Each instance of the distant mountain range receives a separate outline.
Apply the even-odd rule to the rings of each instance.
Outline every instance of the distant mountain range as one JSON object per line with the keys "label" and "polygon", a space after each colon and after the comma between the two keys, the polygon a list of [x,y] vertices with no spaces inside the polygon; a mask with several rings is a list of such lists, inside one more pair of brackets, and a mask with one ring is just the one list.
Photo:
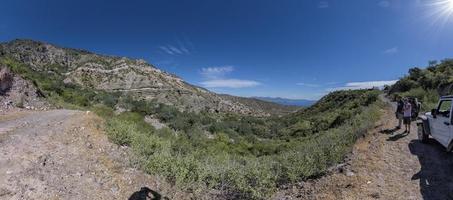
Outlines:
{"label": "distant mountain range", "polygon": [[300,106],[307,107],[312,105],[317,102],[316,100],[298,99],[289,99],[277,97],[252,97],[263,101],[266,101],[271,102],[283,105],[296,106]]}

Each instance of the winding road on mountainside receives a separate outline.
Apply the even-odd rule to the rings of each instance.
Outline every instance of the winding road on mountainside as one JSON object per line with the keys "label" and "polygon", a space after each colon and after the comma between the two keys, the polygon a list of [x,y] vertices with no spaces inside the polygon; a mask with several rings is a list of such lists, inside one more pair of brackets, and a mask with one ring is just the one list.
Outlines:
{"label": "winding road on mountainside", "polygon": [[[21,111],[0,112],[0,199],[127,199],[132,196],[139,196],[150,190],[139,190],[144,186],[153,190],[150,195],[158,197],[161,193],[172,199],[189,199],[189,194],[179,192],[158,178],[136,170],[131,164],[137,161],[127,159],[132,157],[127,149],[110,143],[102,131],[102,120],[93,114],[80,111],[64,110],[40,111]],[[393,130],[396,123],[393,109],[390,105],[383,110],[383,117],[368,134],[357,142],[348,161],[337,167],[321,178],[305,182],[281,191],[274,195],[273,199],[426,199],[430,200],[453,199],[453,155],[445,152],[443,147],[432,139],[427,145],[417,140],[415,123],[410,134],[404,134],[402,130]]]}
{"label": "winding road on mountainside", "polygon": [[330,200],[339,199],[358,200],[367,199],[404,200],[444,200],[453,199],[453,153],[446,153],[444,147],[431,138],[427,145],[422,143],[417,139],[417,129],[416,124],[412,123],[411,134],[404,134],[404,129],[396,130],[397,121],[394,115],[395,105],[381,95],[381,99],[387,104],[382,117],[373,130],[368,131],[367,135],[356,143],[352,154],[347,162],[335,168],[324,177],[306,182],[276,195],[281,198],[293,194],[298,194],[297,199],[326,199]]}

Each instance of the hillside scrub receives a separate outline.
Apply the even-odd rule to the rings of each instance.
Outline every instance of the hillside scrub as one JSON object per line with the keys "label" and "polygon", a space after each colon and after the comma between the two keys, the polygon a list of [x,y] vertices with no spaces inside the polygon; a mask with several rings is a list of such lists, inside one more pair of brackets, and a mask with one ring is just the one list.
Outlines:
{"label": "hillside scrub", "polygon": [[422,101],[422,111],[428,111],[436,106],[440,96],[444,95],[448,95],[453,93],[453,59],[446,59],[438,63],[435,61],[431,61],[429,66],[424,69],[419,68],[415,67],[410,69],[408,75],[405,76],[398,81],[392,86],[388,88],[388,92],[392,97],[399,96],[412,96],[417,98]]}
{"label": "hillside scrub", "polygon": [[[140,167],[148,173],[165,177],[169,182],[179,187],[201,195],[210,190],[216,190],[230,197],[248,199],[263,199],[270,196],[280,187],[323,174],[331,166],[341,162],[350,151],[355,141],[370,128],[379,117],[381,104],[377,99],[379,91],[373,90],[341,91],[332,92],[311,107],[282,117],[257,117],[226,113],[214,113],[203,111],[197,113],[184,111],[171,106],[149,101],[137,100],[128,95],[95,90],[71,84],[65,84],[55,66],[49,68],[47,72],[32,71],[30,67],[9,58],[1,58],[0,62],[7,66],[15,73],[32,81],[39,90],[56,106],[90,110],[105,118],[105,130],[110,140],[119,145],[129,146],[138,158]],[[167,124],[168,128],[156,129],[144,121],[144,116],[152,116]],[[119,114],[114,113],[118,107],[126,111]]]}
{"label": "hillside scrub", "polygon": [[[278,124],[282,127],[287,123],[299,120],[305,120],[304,124],[308,124],[313,127],[318,127],[314,123],[319,121],[324,123],[321,128],[313,130],[306,128],[304,134],[298,134],[300,126],[290,126],[285,128],[279,136],[264,138],[251,132],[236,132],[227,125],[213,133],[208,133],[202,130],[201,123],[196,126],[188,126],[186,130],[175,131],[170,129],[164,129],[156,130],[152,127],[143,124],[143,119],[133,113],[123,113],[107,120],[107,132],[112,140],[119,144],[130,146],[140,158],[142,167],[150,173],[164,176],[175,185],[201,194],[206,189],[213,189],[220,190],[223,194],[234,195],[238,198],[262,199],[267,197],[276,191],[278,187],[320,175],[326,171],[328,167],[342,161],[356,140],[370,128],[378,118],[380,113],[380,103],[376,101],[377,91],[341,91],[330,94],[311,109],[322,110],[325,112],[313,113],[307,118],[297,115],[300,119],[258,119],[263,121],[270,120],[270,124]],[[202,120],[195,119],[203,114],[191,116],[195,124]],[[263,130],[271,128],[264,125]],[[213,134],[213,137],[207,137],[207,134]],[[254,121],[249,126],[253,128]],[[346,116],[339,117],[339,113]],[[329,109],[326,105],[332,105]]]}

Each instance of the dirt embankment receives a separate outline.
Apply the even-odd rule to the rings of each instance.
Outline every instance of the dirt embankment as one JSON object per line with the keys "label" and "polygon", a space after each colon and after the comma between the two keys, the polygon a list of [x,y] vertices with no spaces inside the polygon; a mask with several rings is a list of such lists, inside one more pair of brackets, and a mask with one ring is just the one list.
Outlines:
{"label": "dirt embankment", "polygon": [[404,133],[404,129],[395,129],[397,122],[394,116],[394,108],[390,105],[383,111],[384,115],[373,130],[370,130],[366,137],[361,139],[355,146],[348,162],[339,166],[327,175],[319,179],[309,181],[277,194],[275,198],[282,199],[358,199],[384,199],[393,200],[402,199],[417,200],[421,199],[430,200],[442,200],[453,199],[453,154],[445,152],[444,148],[432,138],[428,144],[421,143],[417,138],[415,122],[412,125],[410,134]]}

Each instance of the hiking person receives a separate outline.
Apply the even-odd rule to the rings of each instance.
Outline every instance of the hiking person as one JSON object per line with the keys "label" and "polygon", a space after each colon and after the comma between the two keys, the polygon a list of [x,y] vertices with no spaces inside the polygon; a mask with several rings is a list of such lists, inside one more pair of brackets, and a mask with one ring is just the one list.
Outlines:
{"label": "hiking person", "polygon": [[395,128],[400,129],[402,124],[403,118],[403,111],[404,103],[402,99],[400,98],[402,97],[397,97],[397,108],[395,114],[395,115],[398,120],[398,126]]}
{"label": "hiking person", "polygon": [[405,127],[405,132],[410,133],[410,129],[412,114],[412,106],[411,102],[407,99],[404,100],[403,113],[403,120]]}

